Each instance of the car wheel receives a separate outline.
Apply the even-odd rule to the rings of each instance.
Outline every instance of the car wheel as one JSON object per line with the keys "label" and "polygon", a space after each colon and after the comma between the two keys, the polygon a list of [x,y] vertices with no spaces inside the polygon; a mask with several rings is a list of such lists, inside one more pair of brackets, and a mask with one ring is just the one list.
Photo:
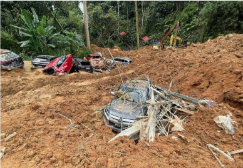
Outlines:
{"label": "car wheel", "polygon": [[68,76],[68,72],[64,72],[65,77],[67,74]]}

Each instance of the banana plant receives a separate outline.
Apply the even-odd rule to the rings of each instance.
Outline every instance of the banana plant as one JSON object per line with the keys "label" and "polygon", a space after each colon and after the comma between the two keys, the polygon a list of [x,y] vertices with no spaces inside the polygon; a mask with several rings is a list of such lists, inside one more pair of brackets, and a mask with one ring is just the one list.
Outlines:
{"label": "banana plant", "polygon": [[49,48],[55,48],[55,45],[50,43],[53,38],[59,34],[57,33],[53,33],[54,27],[52,26],[46,26],[46,16],[44,15],[40,21],[38,17],[38,16],[33,8],[31,8],[33,18],[28,11],[24,10],[20,18],[24,21],[25,25],[24,27],[20,27],[13,25],[11,25],[19,30],[19,35],[25,39],[26,40],[18,42],[20,45],[20,47],[27,47],[35,53],[42,53]]}

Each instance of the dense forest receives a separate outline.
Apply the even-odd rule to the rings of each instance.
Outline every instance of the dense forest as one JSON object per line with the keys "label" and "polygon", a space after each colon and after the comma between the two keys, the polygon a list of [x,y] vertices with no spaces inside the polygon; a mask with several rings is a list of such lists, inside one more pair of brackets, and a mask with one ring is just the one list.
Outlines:
{"label": "dense forest", "polygon": [[[38,54],[47,54],[56,56],[69,53],[74,53],[76,57],[82,57],[91,51],[85,47],[85,36],[84,21],[82,9],[82,3],[75,1],[37,1],[33,2],[29,1],[10,1],[1,2],[1,48],[12,50],[25,58],[34,56]],[[203,42],[221,35],[232,33],[243,33],[243,1],[233,2],[220,1],[212,2],[197,1],[199,2],[177,1],[137,1],[139,32],[140,47],[146,44],[140,39],[147,35],[150,39],[150,45],[152,40],[160,40],[171,27],[178,21],[181,22],[178,31],[178,36],[190,42]],[[136,20],[135,5],[134,1],[108,1],[102,2],[88,1],[87,4],[89,33],[91,44],[95,44],[102,47],[109,47],[118,46],[124,50],[136,49],[137,40],[136,31]],[[125,32],[125,35],[121,35],[120,32]],[[169,38],[164,42],[168,43]]]}

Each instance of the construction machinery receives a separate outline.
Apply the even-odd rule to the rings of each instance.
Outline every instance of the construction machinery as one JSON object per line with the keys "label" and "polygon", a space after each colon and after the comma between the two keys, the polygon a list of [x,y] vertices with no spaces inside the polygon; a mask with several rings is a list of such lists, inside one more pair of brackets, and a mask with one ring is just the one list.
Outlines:
{"label": "construction machinery", "polygon": [[162,49],[163,47],[163,43],[167,36],[171,34],[170,33],[175,29],[174,40],[173,46],[175,47],[176,43],[177,33],[179,25],[179,21],[177,21],[177,23],[172,27],[171,28],[165,35],[165,36],[162,37],[160,44],[160,48]]}
{"label": "construction machinery", "polygon": [[[182,39],[178,36],[177,35],[176,40],[180,41],[179,42],[179,45],[183,44],[182,43]],[[170,41],[170,45],[171,47],[173,42],[174,36],[174,35],[171,35]]]}

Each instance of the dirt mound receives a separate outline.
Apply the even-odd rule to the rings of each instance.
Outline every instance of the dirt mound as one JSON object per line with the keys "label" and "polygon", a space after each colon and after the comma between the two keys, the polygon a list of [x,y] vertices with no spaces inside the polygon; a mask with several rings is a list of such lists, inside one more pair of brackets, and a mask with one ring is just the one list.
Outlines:
{"label": "dirt mound", "polygon": [[[6,151],[1,163],[2,167],[152,167],[199,167],[219,167],[218,163],[207,148],[206,144],[211,143],[226,152],[243,148],[243,115],[242,111],[243,107],[242,71],[243,67],[243,35],[234,34],[230,36],[221,36],[202,44],[192,44],[186,48],[177,48],[158,51],[153,51],[151,46],[140,47],[139,50],[123,51],[111,49],[113,56],[122,56],[131,58],[134,62],[128,66],[122,66],[123,79],[139,77],[144,78],[148,75],[152,83],[167,88],[172,80],[172,90],[192,97],[215,100],[217,104],[211,108],[198,108],[195,114],[186,118],[185,131],[179,133],[186,137],[183,139],[178,136],[178,132],[174,132],[167,137],[157,135],[154,143],[147,143],[139,141],[137,145],[126,137],[120,138],[109,144],[106,142],[116,135],[109,128],[104,125],[102,114],[93,112],[97,109],[101,109],[109,103],[112,98],[110,92],[116,90],[121,81],[116,68],[110,72],[97,75],[83,72],[75,73],[65,76],[52,76],[44,75],[41,70],[31,70],[27,67],[31,64],[26,61],[24,69],[16,69],[9,72],[1,70],[1,131],[2,147],[6,147]],[[228,135],[214,123],[213,118],[219,115],[224,115],[232,113],[231,118],[237,122],[236,130],[234,135]],[[230,162],[222,156],[217,155],[226,167],[241,167],[243,163],[243,154],[233,155],[235,162]],[[110,57],[108,50],[91,44],[92,52],[103,52],[108,59]],[[13,132],[17,132],[16,136],[5,143],[4,138]],[[175,136],[179,139],[174,141],[171,136]],[[73,124],[63,115],[72,120]]]}

